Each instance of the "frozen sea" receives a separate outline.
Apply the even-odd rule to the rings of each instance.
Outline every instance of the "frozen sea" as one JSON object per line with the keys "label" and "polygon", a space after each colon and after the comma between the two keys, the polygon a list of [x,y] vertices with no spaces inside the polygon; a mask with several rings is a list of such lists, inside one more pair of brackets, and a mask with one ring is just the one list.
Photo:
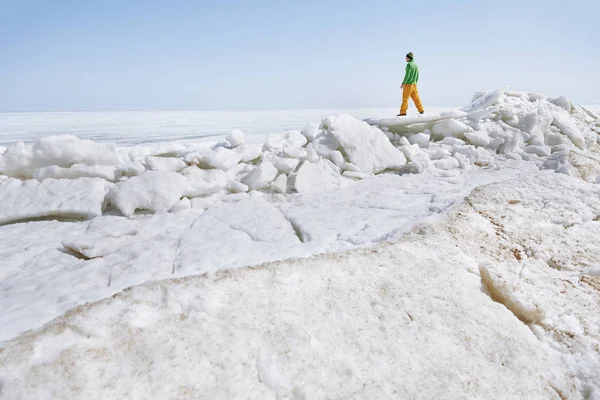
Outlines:
{"label": "frozen sea", "polygon": [[[84,139],[90,139],[96,141],[111,141],[124,145],[130,145],[172,141],[216,142],[235,129],[243,130],[247,142],[263,144],[270,133],[280,133],[288,130],[301,129],[310,123],[319,123],[322,118],[346,113],[360,119],[371,117],[394,117],[398,112],[397,108],[387,108],[357,109],[285,110],[253,110],[177,111],[59,112],[38,112],[0,113],[0,146],[6,146],[17,141],[34,142],[47,135],[72,134]],[[451,109],[448,107],[437,107],[426,111],[439,112]]]}

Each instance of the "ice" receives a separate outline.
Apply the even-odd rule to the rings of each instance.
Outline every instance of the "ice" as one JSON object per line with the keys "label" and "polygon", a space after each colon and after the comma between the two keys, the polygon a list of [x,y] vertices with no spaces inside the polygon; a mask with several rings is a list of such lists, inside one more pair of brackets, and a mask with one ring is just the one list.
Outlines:
{"label": "ice", "polygon": [[243,178],[242,183],[248,186],[249,190],[259,190],[263,189],[277,177],[278,170],[272,163],[267,161],[263,161]]}
{"label": "ice", "polygon": [[290,153],[299,148],[304,146],[307,142],[307,138],[299,131],[290,131],[285,133],[277,134],[273,134],[269,135],[265,144],[265,149],[277,152],[278,151],[282,151]]}
{"label": "ice", "polygon": [[527,153],[534,154],[541,157],[546,157],[550,155],[551,153],[551,148],[547,146],[528,146],[523,150]]}
{"label": "ice", "polygon": [[118,166],[113,166],[93,165],[93,166],[74,164],[72,167],[65,168],[54,165],[37,169],[33,174],[33,178],[39,181],[50,178],[57,179],[75,179],[85,177],[93,178],[95,177],[110,181],[114,181],[120,176],[117,172]]}
{"label": "ice", "polygon": [[183,176],[174,172],[146,171],[145,173],[131,178],[118,184],[114,187],[109,195],[110,201],[126,216],[131,217],[137,209],[141,210],[162,211],[168,211],[177,203],[187,190],[187,179]]}
{"label": "ice", "polygon": [[454,119],[447,119],[435,123],[432,128],[432,135],[436,137],[441,138],[451,136],[456,136],[468,132],[472,131],[472,128],[465,124],[461,122]]}
{"label": "ice", "polygon": [[166,157],[162,157],[148,156],[144,159],[146,164],[150,170],[158,171],[173,172],[177,172],[181,170],[187,166],[187,163],[183,160],[178,158]]}
{"label": "ice", "polygon": [[391,144],[383,132],[379,129],[371,127],[365,122],[359,121],[348,115],[341,115],[332,122],[328,132],[335,137],[344,151],[349,161],[360,168],[361,172],[370,173],[378,173],[388,169],[398,169],[407,163],[403,154]]}
{"label": "ice", "polygon": [[277,193],[285,194],[287,191],[287,176],[282,174],[283,175],[278,176],[271,184],[271,188]]}
{"label": "ice", "polygon": [[[391,244],[302,259],[274,262],[247,268],[213,272],[243,248],[252,263],[260,252],[268,259],[277,258],[276,251],[297,255],[301,242],[296,234],[297,216],[261,201],[230,203],[211,209],[187,225],[182,212],[178,223],[186,226],[180,240],[169,240],[178,250],[168,252],[177,278],[148,282],[101,301],[82,306],[41,328],[1,344],[0,369],[5,397],[37,398],[49,391],[57,398],[113,398],[126,391],[130,396],[170,398],[184,386],[186,394],[198,397],[257,398],[307,396],[384,398],[395,391],[412,398],[494,398],[500,393],[511,398],[578,398],[597,393],[600,367],[596,349],[600,339],[596,277],[583,274],[595,268],[600,249],[592,238],[599,233],[595,221],[584,222],[582,215],[600,212],[596,186],[553,173],[546,172],[478,188],[440,219],[420,222],[405,236]],[[398,178],[387,175],[358,182],[353,187],[367,196],[355,197],[356,205],[388,202],[397,195],[408,201],[407,188],[392,191],[389,184]],[[548,220],[562,211],[570,214],[564,219],[577,223],[569,229]],[[364,221],[380,222],[373,215],[356,222],[356,232],[369,229]],[[207,274],[181,277],[194,266]],[[342,213],[323,214],[322,209],[313,212],[326,218],[340,218]],[[142,384],[131,386],[131,379],[142,376]],[[587,243],[586,252],[577,252],[578,243]],[[323,222],[313,225],[317,231],[328,227]],[[81,262],[101,266],[100,259]],[[113,270],[115,279],[126,271]],[[256,229],[267,222],[269,229]],[[136,244],[128,243],[123,251]]]}
{"label": "ice", "polygon": [[99,143],[88,140],[82,140],[70,135],[44,137],[38,142],[32,145],[19,142],[7,148],[0,156],[0,174],[21,178],[31,178],[36,169],[54,165],[61,167],[69,167],[74,164],[93,165],[114,165],[131,161],[128,156],[118,151],[116,144],[112,143]]}
{"label": "ice", "polygon": [[567,111],[571,111],[571,104],[567,97],[565,96],[559,96],[561,97],[553,98],[549,98],[548,101],[566,110]]}
{"label": "ice", "polygon": [[316,192],[335,189],[340,187],[340,175],[334,164],[326,160],[322,160],[317,163],[307,162],[309,161],[304,162],[299,169],[295,178],[294,188],[300,193],[307,192]]}
{"label": "ice", "polygon": [[438,114],[434,113],[421,115],[386,118],[370,118],[365,120],[368,124],[383,127],[394,127],[405,126],[420,123],[430,123],[446,119],[459,119],[465,117],[468,113],[456,110],[452,110]]}
{"label": "ice", "polygon": [[560,129],[562,133],[568,137],[571,142],[581,149],[585,149],[585,140],[583,135],[573,121],[572,122],[569,115],[566,111],[562,111],[554,114],[554,119],[552,123],[555,126]]}
{"label": "ice", "polygon": [[300,161],[294,158],[289,158],[274,156],[270,157],[266,157],[266,159],[273,163],[274,166],[281,172],[285,174],[289,174],[295,171]]}
{"label": "ice", "polygon": [[23,181],[13,178],[0,181],[0,225],[10,223],[43,217],[68,218],[91,218],[102,215],[102,208],[108,185],[103,180],[96,178],[81,178],[76,180],[58,179],[46,179],[41,182],[34,180]]}
{"label": "ice", "polygon": [[[16,165],[21,180],[0,172],[1,227],[0,265],[0,340],[11,340],[0,344],[0,384],[7,397],[39,398],[42,392],[58,397],[111,398],[127,393],[134,397],[172,397],[174,393],[187,397],[350,397],[382,398],[398,392],[410,397],[493,397],[500,393],[519,398],[589,397],[599,390],[597,291],[600,167],[597,139],[600,123],[587,109],[571,104],[568,112],[558,101],[534,94],[500,91],[477,94],[466,112],[368,120],[372,126],[351,116],[329,117],[301,131],[288,131],[270,136],[266,145],[248,144],[238,132],[212,146],[204,142],[168,143],[127,148],[106,145],[117,156],[112,161],[80,151],[89,144],[72,141],[79,150],[42,151],[42,163],[35,162],[32,149],[40,144],[14,145],[2,154],[2,167],[19,146],[30,160]],[[149,377],[146,385],[126,386],[141,375]],[[126,367],[136,378],[123,377],[123,360],[132,360]],[[404,371],[398,360],[410,360]],[[422,381],[435,382],[423,390]],[[64,139],[47,138],[54,145]],[[73,161],[81,152],[85,161]]]}
{"label": "ice", "polygon": [[236,165],[241,161],[243,157],[240,153],[233,150],[227,149],[223,147],[219,147],[206,154],[202,160],[202,163],[211,168],[221,169],[226,171]]}
{"label": "ice", "polygon": [[436,168],[444,170],[448,170],[452,169],[457,168],[460,166],[458,161],[456,158],[452,157],[446,157],[435,162],[435,164]]}
{"label": "ice", "polygon": [[464,135],[469,142],[476,146],[488,147],[490,144],[490,139],[486,132],[480,131],[477,131],[473,132],[465,132]]}
{"label": "ice", "polygon": [[244,136],[242,131],[236,129],[232,131],[228,136],[227,134],[226,140],[228,141],[232,148],[236,148],[244,144],[245,144]]}
{"label": "ice", "polygon": [[227,186],[227,174],[221,170],[204,170],[194,166],[190,166],[181,171],[183,175],[187,178],[185,190],[182,195],[191,198],[214,193],[219,191]]}
{"label": "ice", "polygon": [[314,140],[320,133],[319,124],[317,124],[313,123],[308,125],[304,128],[301,130],[301,134],[304,135],[308,142],[310,142]]}
{"label": "ice", "polygon": [[262,146],[258,145],[242,145],[234,149],[241,155],[241,162],[250,162],[255,160],[261,157],[263,153]]}
{"label": "ice", "polygon": [[429,143],[430,139],[430,135],[425,133],[419,133],[408,136],[408,142],[411,144],[417,144],[422,147],[426,147]]}
{"label": "ice", "polygon": [[466,113],[471,113],[479,110],[484,109],[497,103],[505,96],[503,91],[499,90],[487,93],[482,93],[478,96],[476,95],[471,103],[460,110]]}

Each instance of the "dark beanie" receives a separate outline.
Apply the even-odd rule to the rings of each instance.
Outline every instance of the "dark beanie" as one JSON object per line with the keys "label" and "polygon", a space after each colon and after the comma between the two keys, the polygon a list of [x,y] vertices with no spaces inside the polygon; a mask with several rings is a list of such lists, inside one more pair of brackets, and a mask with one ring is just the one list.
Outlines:
{"label": "dark beanie", "polygon": [[405,56],[408,58],[412,60],[414,59],[414,56],[412,52],[410,52]]}

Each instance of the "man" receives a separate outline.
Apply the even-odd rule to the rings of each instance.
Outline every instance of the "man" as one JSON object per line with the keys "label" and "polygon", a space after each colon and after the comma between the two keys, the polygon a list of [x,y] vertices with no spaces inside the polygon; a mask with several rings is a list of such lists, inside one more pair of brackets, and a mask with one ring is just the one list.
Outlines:
{"label": "man", "polygon": [[405,116],[407,111],[409,97],[412,99],[420,114],[425,113],[417,89],[417,84],[419,76],[419,72],[417,64],[413,61],[414,57],[412,52],[409,52],[406,56],[406,61],[407,61],[405,77],[401,87],[403,91],[402,99],[402,103],[399,116]]}

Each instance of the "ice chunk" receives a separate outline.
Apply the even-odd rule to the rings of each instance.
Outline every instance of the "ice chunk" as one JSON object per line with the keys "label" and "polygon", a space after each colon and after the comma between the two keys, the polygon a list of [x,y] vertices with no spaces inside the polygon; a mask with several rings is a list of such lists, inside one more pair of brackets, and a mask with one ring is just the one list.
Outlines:
{"label": "ice chunk", "polygon": [[340,175],[335,166],[327,160],[322,159],[318,163],[304,162],[299,169],[295,179],[294,188],[299,192],[316,192],[338,188],[340,185]]}
{"label": "ice chunk", "polygon": [[436,147],[438,148],[431,148],[423,150],[429,157],[429,159],[434,160],[440,160],[450,156],[451,154],[452,153],[448,150],[443,148]]}
{"label": "ice chunk", "polygon": [[558,152],[552,154],[546,158],[541,167],[543,169],[555,170],[555,172],[571,176],[581,177],[580,173],[578,172],[576,168],[571,165],[569,157],[569,151],[564,151]]}
{"label": "ice chunk", "polygon": [[182,170],[182,174],[187,178],[185,190],[182,196],[191,197],[196,197],[217,192],[224,188],[227,184],[227,175],[224,171],[215,169],[211,170],[204,170],[194,166],[190,166]]}
{"label": "ice chunk", "polygon": [[538,146],[532,145],[534,146],[528,146],[523,149],[527,153],[534,154],[541,157],[545,157],[550,155],[551,153],[551,148],[547,146]]}
{"label": "ice chunk", "polygon": [[341,152],[336,150],[331,153],[331,161],[336,165],[339,167],[341,167],[345,164],[345,160]]}
{"label": "ice chunk", "polygon": [[239,153],[241,157],[241,162],[248,162],[253,161],[261,157],[263,153],[261,145],[255,145],[245,144],[235,148],[235,151]]}
{"label": "ice chunk", "polygon": [[399,148],[410,162],[409,166],[410,166],[412,172],[416,173],[420,173],[430,166],[430,160],[427,154],[416,144],[404,146]]}
{"label": "ice chunk", "polygon": [[360,172],[348,171],[344,171],[342,175],[345,177],[350,178],[356,180],[360,180],[368,178],[373,176],[371,174],[367,174]]}
{"label": "ice chunk", "polygon": [[440,121],[433,125],[432,132],[434,136],[439,138],[444,137],[449,137],[472,131],[472,128],[465,124],[461,122],[454,119],[445,119],[447,120]]}
{"label": "ice chunk", "polygon": [[452,157],[449,157],[436,161],[435,165],[437,169],[448,170],[460,167],[459,161],[456,158]]}
{"label": "ice chunk", "polygon": [[382,127],[398,127],[421,123],[421,124],[434,122],[446,119],[453,118],[459,119],[467,116],[467,113],[457,110],[450,111],[439,114],[430,113],[422,115],[407,116],[387,118],[371,118],[363,120],[370,125]]}
{"label": "ice chunk", "polygon": [[172,172],[176,172],[181,170],[187,166],[187,163],[183,160],[179,158],[165,157],[148,156],[145,158],[145,162],[148,166],[150,170],[159,171]]}
{"label": "ice chunk", "polygon": [[411,135],[408,138],[408,142],[411,144],[417,144],[421,147],[425,147],[430,144],[429,143],[430,139],[430,135],[428,134],[422,133],[419,133]]}
{"label": "ice chunk", "polygon": [[301,130],[301,134],[304,135],[308,142],[310,142],[317,138],[322,132],[319,128],[319,124],[310,124]]}
{"label": "ice chunk", "polygon": [[403,146],[410,145],[410,143],[408,139],[405,137],[403,136],[399,138],[398,144],[399,146]]}
{"label": "ice chunk", "polygon": [[235,193],[244,193],[249,191],[250,190],[248,186],[242,183],[235,181],[230,181],[227,185],[226,187],[230,192]]}
{"label": "ice chunk", "polygon": [[283,175],[278,176],[270,185],[272,190],[278,193],[285,194],[287,191],[287,176],[282,174]]}
{"label": "ice chunk", "polygon": [[250,190],[259,190],[264,188],[276,178],[278,173],[278,169],[270,162],[266,161],[262,161],[258,166],[245,176],[245,178],[241,181],[248,186]]}
{"label": "ice chunk", "polygon": [[68,168],[65,168],[57,166],[51,166],[38,169],[33,174],[33,178],[39,181],[50,178],[57,179],[75,179],[84,177],[95,178],[93,177],[104,179],[108,181],[115,181],[117,175],[116,166],[110,166],[96,165],[92,166],[76,164]]}
{"label": "ice chunk", "polygon": [[407,163],[403,154],[396,148],[392,145],[383,132],[379,129],[371,126],[348,115],[342,115],[333,121],[330,128],[330,132],[337,140],[347,156],[348,160],[359,167],[363,173],[378,173],[388,169],[398,169]]}
{"label": "ice chunk", "polygon": [[530,93],[529,92],[528,97],[529,101],[533,102],[538,101],[543,101],[547,99],[547,98],[545,95],[537,93],[532,93],[534,92]]}
{"label": "ice chunk", "polygon": [[467,140],[471,143],[476,146],[481,146],[486,147],[490,145],[490,139],[486,132],[480,131],[477,131],[473,132],[465,132],[465,136]]}
{"label": "ice chunk", "polygon": [[219,147],[206,154],[201,162],[211,168],[227,170],[238,164],[241,160],[242,156],[239,152],[221,147]]}
{"label": "ice chunk", "polygon": [[116,185],[111,192],[110,197],[112,203],[126,216],[131,217],[137,209],[156,211],[168,211],[178,202],[185,192],[187,184],[187,179],[179,173],[172,172],[152,171],[147,171],[142,174],[131,178]]}
{"label": "ice chunk", "polygon": [[245,144],[245,142],[244,137],[242,131],[236,129],[232,131],[229,135],[227,135],[226,139],[229,143],[231,148],[236,148],[244,144]]}
{"label": "ice chunk", "polygon": [[346,162],[341,167],[343,171],[361,172],[359,167],[351,163]]}
{"label": "ice chunk", "polygon": [[267,139],[267,142],[263,148],[274,151],[282,151],[288,149],[300,148],[307,144],[307,138],[299,131],[290,131],[279,134],[270,134]]}
{"label": "ice chunk", "polygon": [[225,191],[221,191],[208,196],[200,197],[191,199],[191,203],[192,209],[199,210],[205,210],[214,204],[222,199],[225,195]]}
{"label": "ice chunk", "polygon": [[584,136],[572,120],[567,112],[563,111],[554,114],[554,119],[552,123],[555,126],[560,129],[562,133],[566,135],[572,143],[581,149],[585,149],[585,141]]}
{"label": "ice chunk", "polygon": [[503,91],[499,90],[483,94],[473,99],[473,101],[468,105],[462,108],[461,110],[468,113],[486,108],[490,106],[498,103],[504,96]]}
{"label": "ice chunk", "polygon": [[553,98],[548,98],[549,102],[558,106],[566,110],[567,111],[571,111],[571,104],[566,96],[559,96],[561,97]]}
{"label": "ice chunk", "polygon": [[291,173],[295,170],[299,163],[299,160],[295,158],[285,158],[274,156],[271,161],[275,167],[281,172],[285,174]]}
{"label": "ice chunk", "polygon": [[102,208],[108,185],[104,180],[97,178],[81,178],[72,180],[62,179],[46,179],[41,182],[34,180],[22,181],[13,177],[0,181],[0,225],[22,220],[44,217],[65,217],[92,218],[102,214]]}
{"label": "ice chunk", "polygon": [[90,140],[82,140],[73,135],[47,136],[34,144],[25,144],[20,142],[8,147],[0,157],[0,173],[13,177],[30,178],[36,169],[54,165],[62,167],[69,167],[74,164],[91,165],[116,165],[131,161],[128,155],[118,151],[116,143],[97,143]]}
{"label": "ice chunk", "polygon": [[185,197],[184,197],[172,207],[171,212],[176,212],[185,211],[191,209],[191,202],[189,198]]}

